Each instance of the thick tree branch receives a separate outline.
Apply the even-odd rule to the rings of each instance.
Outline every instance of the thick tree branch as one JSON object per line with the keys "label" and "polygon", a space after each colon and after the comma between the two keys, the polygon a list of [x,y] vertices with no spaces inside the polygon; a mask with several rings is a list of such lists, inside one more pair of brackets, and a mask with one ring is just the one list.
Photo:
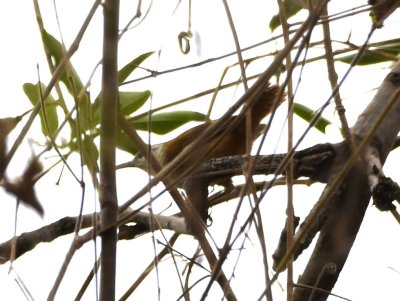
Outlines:
{"label": "thick tree branch", "polygon": [[[397,135],[400,129],[400,125],[398,121],[400,117],[400,60],[385,79],[371,103],[359,117],[352,130],[357,145],[363,145],[364,147],[349,172],[336,192],[323,208],[328,208],[325,221],[322,226],[317,244],[307,266],[298,283],[319,288],[330,292],[335,284],[348,256],[361,224],[371,196],[371,175],[375,175],[378,167],[383,165],[389,152],[395,144]],[[297,287],[295,294],[295,300],[308,300],[311,295],[314,300],[327,300],[328,294]],[[346,166],[348,159],[353,155],[344,153],[337,156],[335,162],[336,169],[329,180],[325,192],[329,189],[340,171],[342,166]],[[334,271],[327,273],[325,268],[327,264],[336,266]],[[370,154],[377,154],[372,161]],[[375,159],[379,158],[378,163]]]}
{"label": "thick tree branch", "polygon": [[[314,181],[321,182],[326,182],[330,175],[329,170],[330,170],[339,145],[332,144],[326,143],[328,144],[318,144],[312,147],[303,150],[297,151],[293,154],[294,178],[307,177]],[[220,178],[232,177],[243,173],[242,167],[246,159],[242,156],[230,156],[232,157],[227,157],[212,159],[205,163],[204,163],[202,167],[194,176],[207,176],[214,175],[216,179]],[[255,157],[256,163],[252,174],[275,174],[278,168],[285,159],[288,154],[276,154],[272,155],[262,155]]]}
{"label": "thick tree branch", "polygon": [[[326,144],[321,144],[294,153],[294,171],[296,178],[302,177],[306,177],[313,181],[326,182],[332,164],[336,155],[336,145]],[[15,238],[17,243],[16,248],[17,251],[16,258],[33,249],[38,244],[44,242],[50,242],[61,236],[73,233],[75,225],[77,221],[77,217],[65,217],[53,223],[31,232],[24,233]],[[150,217],[155,218],[162,229],[167,229],[184,234],[192,234],[190,230],[181,217],[154,215],[151,217],[149,213],[143,212],[138,212],[132,214],[128,213],[131,217],[124,224],[134,223],[137,225],[131,226],[120,226],[119,239],[131,239],[150,230]],[[220,179],[242,174],[241,168],[244,158],[240,156],[229,157],[214,159],[205,163],[199,172],[199,176],[214,174]],[[285,157],[285,153],[284,154],[268,155],[258,156],[254,174],[274,174],[277,168]],[[0,264],[7,262],[10,257],[11,239],[1,244],[0,245]],[[94,214],[82,215],[82,229],[94,226],[93,225]],[[238,194],[232,193],[227,195],[225,201],[236,198]],[[210,200],[210,205],[216,205],[215,198],[211,195]],[[256,187],[262,190],[262,185]]]}

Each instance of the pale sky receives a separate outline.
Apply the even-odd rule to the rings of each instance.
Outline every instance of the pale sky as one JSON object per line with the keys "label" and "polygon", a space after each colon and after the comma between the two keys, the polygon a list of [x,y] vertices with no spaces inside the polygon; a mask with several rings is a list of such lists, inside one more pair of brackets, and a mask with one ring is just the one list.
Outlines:
{"label": "pale sky", "polygon": [[[160,71],[193,63],[234,51],[232,36],[221,1],[193,1],[192,30],[197,40],[189,54],[185,56],[178,50],[177,35],[187,29],[187,1],[183,1],[174,13],[178,1],[166,1],[154,0],[148,16],[139,26],[127,32],[120,42],[120,67],[144,52],[161,50],[160,54],[152,57],[142,66]],[[398,284],[400,280],[400,244],[397,239],[400,233],[400,227],[388,213],[382,213],[370,206],[348,261],[333,292],[353,300],[397,300],[400,292]],[[22,90],[23,83],[37,81],[37,64],[42,82],[48,83],[49,75],[31,1],[6,1],[0,11],[0,32],[2,43],[0,62],[0,75],[2,90],[0,118],[18,115],[30,109],[30,104]],[[68,215],[78,215],[81,197],[80,185],[64,170],[59,186],[55,184],[62,170],[60,166],[53,170],[37,188],[38,195],[46,212],[43,220],[25,206],[18,210],[17,233],[34,230]],[[153,107],[186,97],[217,85],[224,68],[237,61],[236,55],[216,64],[208,65],[124,86],[123,90],[141,91],[147,89],[153,92]],[[71,240],[69,236],[38,247],[15,262],[14,267],[35,300],[45,300],[63,261]],[[243,3],[229,1],[242,48],[272,37],[267,25],[272,14],[277,9],[274,1],[251,0]],[[368,103],[389,69],[388,64],[354,69],[341,90],[350,126],[354,123],[358,115]],[[134,242],[119,243],[117,298],[121,295],[138,276],[154,255],[151,239],[148,235]],[[260,255],[256,236],[247,241],[232,283],[240,300],[255,300],[260,296],[264,283],[256,280],[262,273]],[[99,9],[72,62],[83,81],[87,80],[101,56],[102,42],[102,13]],[[317,109],[329,97],[329,89],[324,62],[306,66],[296,101]],[[269,254],[273,253],[282,227],[285,210],[285,188],[273,188],[262,206]],[[88,243],[75,255],[57,295],[59,300],[72,299],[84,281],[94,259],[93,243]],[[88,1],[56,1],[63,38],[67,46],[72,42],[92,3]],[[370,27],[368,13],[332,23],[332,37],[343,42],[350,36],[351,42],[360,45],[365,39]],[[2,223],[1,242],[12,237],[14,229],[15,201],[1,191],[0,219]],[[321,191],[321,185],[295,188],[296,214],[304,218]],[[161,265],[160,270],[162,300],[176,299],[177,277],[170,260]],[[8,272],[10,264],[0,266],[0,299],[24,300],[23,294]],[[277,126],[271,136],[271,142],[262,150],[266,153],[286,150],[285,108],[280,108],[277,117]],[[134,179],[139,190],[148,178],[141,172],[129,170],[119,173],[120,203],[124,202],[132,193],[132,184],[129,179]],[[220,216],[232,213],[236,206],[234,202],[213,209],[214,224],[210,229],[216,242],[223,242],[226,224]],[[303,143],[301,149],[319,143],[337,141],[336,129],[339,124],[331,106],[323,116],[335,122],[330,135],[323,135],[313,130]],[[8,174],[11,178],[20,174],[30,153],[30,142],[26,141],[12,162]],[[395,13],[372,39],[378,41],[389,37],[397,38],[400,16]],[[42,1],[41,6],[45,26],[54,36],[59,37],[52,1]],[[156,300],[156,278],[154,273],[133,296],[131,300]],[[244,91],[240,88],[221,93],[217,101],[217,108],[211,117],[216,118]],[[385,172],[397,182],[400,178],[397,163],[399,152],[395,151],[387,160]],[[136,12],[136,1],[121,1],[121,28]],[[88,176],[86,180],[85,213],[94,210],[96,199]],[[272,43],[244,54],[246,58],[270,52],[282,46]],[[206,104],[197,101],[186,104],[184,108],[206,113],[210,95],[202,99]],[[189,236],[176,247],[190,257],[196,245]],[[340,1],[331,1],[330,13],[346,9],[335,5],[359,6],[367,1],[354,1],[344,4]],[[249,67],[248,71],[251,75],[264,70],[272,58],[268,58]],[[97,72],[92,82],[90,91],[93,97],[99,93],[101,73]],[[308,125],[303,121],[295,118],[295,137],[299,137]],[[300,273],[310,254],[308,249],[295,266],[296,277]],[[274,300],[285,300],[285,293],[279,286],[274,285]],[[39,126],[38,121],[28,136],[35,137],[36,142],[43,143],[43,137],[37,138]],[[69,162],[78,176],[80,172],[78,157],[74,156]],[[225,82],[238,79],[238,68],[229,72]],[[232,251],[228,267],[234,264],[240,252]],[[46,167],[55,160],[52,153],[44,156]],[[346,71],[347,65],[337,64],[339,77]],[[94,290],[92,286],[85,300],[94,300]],[[17,127],[8,143],[12,144],[21,127]],[[167,140],[169,137],[154,137],[154,142]],[[215,298],[220,299],[219,289],[215,283]],[[149,1],[143,1],[143,15],[149,5]],[[242,285],[251,278],[252,289]],[[117,161],[130,160],[125,153]],[[160,210],[166,207],[165,203],[154,205]],[[279,284],[285,286],[286,279],[282,277]],[[295,72],[294,79],[298,80],[299,73]],[[194,275],[201,277],[203,273],[199,272]]]}

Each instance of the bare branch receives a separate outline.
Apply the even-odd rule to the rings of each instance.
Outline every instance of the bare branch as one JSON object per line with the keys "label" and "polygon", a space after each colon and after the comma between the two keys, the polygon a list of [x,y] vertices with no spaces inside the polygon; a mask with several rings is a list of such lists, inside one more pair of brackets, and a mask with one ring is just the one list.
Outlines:
{"label": "bare branch", "polygon": [[[398,122],[400,115],[400,60],[385,79],[374,98],[369,105],[359,117],[356,124],[352,129],[352,133],[356,139],[358,145],[356,151],[350,154],[338,156],[338,161],[335,165],[344,167],[339,168],[340,172],[333,172],[334,177],[328,184],[321,198],[327,200],[323,196],[328,194],[328,188],[338,181],[338,177],[343,174],[346,166],[353,162],[352,167],[348,169],[349,172],[334,194],[331,194],[332,199],[326,203],[329,212],[326,216],[326,220],[323,224],[318,241],[308,265],[298,283],[315,286],[318,279],[318,287],[330,292],[336,282],[345,263],[359,229],[370,200],[371,192],[369,183],[370,175],[375,173],[378,167],[375,160],[368,161],[369,157],[364,155],[374,153],[379,154],[380,164],[384,163],[386,158],[396,141],[400,126]],[[310,295],[312,291],[298,288],[295,292],[295,300],[306,300]],[[335,273],[325,273],[320,277],[316,279],[327,263],[335,264]],[[326,300],[327,294],[319,292],[314,292],[313,300]]]}
{"label": "bare branch", "polygon": [[100,144],[100,186],[99,197],[101,208],[101,225],[103,229],[108,228],[101,235],[102,241],[100,291],[100,301],[111,300],[115,300],[116,255],[117,235],[117,226],[112,226],[117,221],[118,215],[118,205],[115,170],[116,134],[117,118],[119,105],[118,94],[118,60],[119,0],[106,0],[104,4],[104,21],[103,60],[102,83],[101,121]]}

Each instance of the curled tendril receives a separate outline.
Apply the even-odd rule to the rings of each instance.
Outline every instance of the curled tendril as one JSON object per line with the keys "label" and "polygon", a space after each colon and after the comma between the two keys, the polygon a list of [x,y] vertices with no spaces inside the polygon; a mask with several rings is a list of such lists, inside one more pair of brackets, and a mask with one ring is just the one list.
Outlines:
{"label": "curled tendril", "polygon": [[186,55],[187,54],[190,52],[190,40],[192,37],[193,36],[191,31],[190,30],[186,32],[180,32],[178,36],[178,40],[180,49],[182,53]]}

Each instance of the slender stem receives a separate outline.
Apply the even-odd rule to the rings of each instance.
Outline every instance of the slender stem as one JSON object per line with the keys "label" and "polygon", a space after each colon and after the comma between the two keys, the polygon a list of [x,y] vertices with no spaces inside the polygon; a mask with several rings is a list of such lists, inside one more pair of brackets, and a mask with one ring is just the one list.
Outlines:
{"label": "slender stem", "polygon": [[100,283],[100,301],[110,300],[111,301],[115,300],[116,253],[117,235],[117,228],[114,224],[118,218],[118,205],[116,187],[115,161],[116,130],[118,111],[118,78],[117,74],[118,50],[119,0],[106,0],[104,6],[104,30],[103,53],[102,92],[101,115],[100,148],[100,194],[99,196],[101,208],[101,226],[108,229],[102,233],[101,238],[102,249]]}
{"label": "slender stem", "polygon": [[[329,80],[331,87],[333,91],[337,89],[337,91],[334,95],[334,99],[336,107],[340,120],[344,136],[347,143],[351,149],[355,148],[353,139],[345,114],[345,109],[342,103],[340,93],[338,86],[338,76],[334,64],[331,35],[330,34],[330,27],[329,22],[325,22],[322,24],[324,36],[324,45],[326,56],[326,60]],[[328,17],[328,9],[326,6],[324,13],[325,17]]]}
{"label": "slender stem", "polygon": [[[287,238],[286,240],[287,248],[290,248],[293,243],[294,223],[293,189],[294,176],[293,175],[293,157],[288,162],[286,169],[287,199],[287,203],[286,214],[287,218],[286,227]],[[288,83],[287,87],[288,95],[288,111],[287,124],[288,132],[287,149],[289,153],[293,148],[293,88],[292,77],[288,77]],[[289,26],[284,5],[282,0],[278,0],[280,20],[281,22],[285,45],[289,43]],[[289,258],[287,265],[287,301],[293,301],[293,256]],[[287,68],[289,71],[292,67],[292,61],[290,53],[287,54],[286,61]],[[267,284],[266,296],[268,300],[272,299],[271,289],[269,284]]]}

